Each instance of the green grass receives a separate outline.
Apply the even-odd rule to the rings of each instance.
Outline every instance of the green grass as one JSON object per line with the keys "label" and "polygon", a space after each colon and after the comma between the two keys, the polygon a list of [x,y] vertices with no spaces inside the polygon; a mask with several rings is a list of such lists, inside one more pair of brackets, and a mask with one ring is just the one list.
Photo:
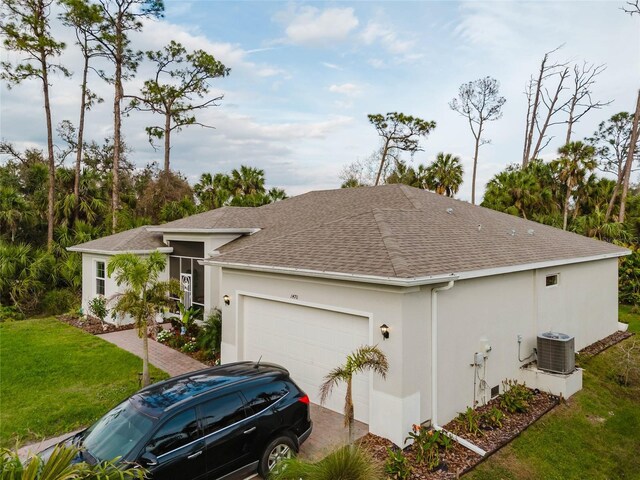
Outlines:
{"label": "green grass", "polygon": [[[527,430],[518,438],[464,477],[470,480],[531,479],[562,480],[579,479],[640,479],[640,385],[622,387],[616,382],[613,372],[618,347],[613,347],[584,362],[583,389],[571,398],[566,405],[561,405]],[[640,314],[632,312],[630,307],[620,306],[620,319],[629,323],[631,331],[640,332]],[[633,338],[624,341],[632,342]]]}
{"label": "green grass", "polygon": [[[0,323],[0,446],[13,447],[46,437],[58,435],[87,426],[138,389],[138,374],[143,364],[139,358],[109,343],[75,328],[52,319],[33,319],[23,321]],[[165,373],[153,368],[151,375],[157,379],[168,377]]]}

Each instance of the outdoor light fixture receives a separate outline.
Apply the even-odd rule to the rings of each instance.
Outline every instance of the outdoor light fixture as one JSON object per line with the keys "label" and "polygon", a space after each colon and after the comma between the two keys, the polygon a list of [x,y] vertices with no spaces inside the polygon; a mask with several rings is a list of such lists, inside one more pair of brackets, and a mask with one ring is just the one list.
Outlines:
{"label": "outdoor light fixture", "polygon": [[230,305],[230,296],[228,295],[224,295],[223,298],[224,302],[226,305]]}
{"label": "outdoor light fixture", "polygon": [[380,327],[380,330],[384,340],[389,338],[389,329],[388,325],[384,324],[383,323]]}

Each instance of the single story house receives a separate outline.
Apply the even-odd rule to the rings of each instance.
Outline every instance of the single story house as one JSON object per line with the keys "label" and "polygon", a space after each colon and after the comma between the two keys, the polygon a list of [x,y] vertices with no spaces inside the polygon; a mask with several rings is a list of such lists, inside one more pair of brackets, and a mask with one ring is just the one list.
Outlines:
{"label": "single story house", "polygon": [[[499,392],[504,379],[526,380],[528,385],[568,396],[581,387],[581,370],[561,375],[524,367],[532,360],[538,334],[550,331],[573,335],[576,351],[615,332],[618,326],[618,258],[629,252],[616,246],[404,185],[388,185],[312,192],[257,208],[224,207],[158,226],[141,227],[70,248],[83,254],[83,306],[95,295],[114,295],[117,287],[104,273],[111,255],[125,251],[143,255],[157,249],[167,255],[167,276],[182,280],[185,300],[208,311],[219,306],[223,315],[222,362],[260,359],[287,367],[295,380],[317,403],[322,377],[331,369],[343,363],[347,354],[363,344],[377,344],[388,357],[390,368],[386,380],[366,372],[354,381],[355,418],[368,424],[370,431],[401,445],[413,423],[444,424],[469,406],[487,401]],[[344,389],[335,391],[325,406],[341,413],[344,399]]]}

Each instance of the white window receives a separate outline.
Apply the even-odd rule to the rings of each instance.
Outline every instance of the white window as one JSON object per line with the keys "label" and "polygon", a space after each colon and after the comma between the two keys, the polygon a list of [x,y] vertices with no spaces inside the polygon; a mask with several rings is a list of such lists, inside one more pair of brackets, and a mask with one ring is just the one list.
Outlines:
{"label": "white window", "polygon": [[559,276],[558,274],[554,274],[552,275],[547,275],[546,278],[546,287],[549,287],[557,285],[559,280]]}
{"label": "white window", "polygon": [[98,261],[95,263],[96,267],[96,295],[105,295],[105,262],[101,261]]}

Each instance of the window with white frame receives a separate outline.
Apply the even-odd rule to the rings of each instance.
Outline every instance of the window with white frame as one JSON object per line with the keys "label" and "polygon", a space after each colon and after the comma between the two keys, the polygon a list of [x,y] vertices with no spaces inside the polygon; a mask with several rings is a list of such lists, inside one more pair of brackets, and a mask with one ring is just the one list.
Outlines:
{"label": "window with white frame", "polygon": [[551,275],[547,275],[545,279],[545,283],[546,287],[550,287],[555,286],[558,284],[559,280],[559,275],[557,274],[553,274]]}
{"label": "window with white frame", "polygon": [[105,262],[101,261],[97,261],[95,264],[96,268],[96,295],[105,295]]}

